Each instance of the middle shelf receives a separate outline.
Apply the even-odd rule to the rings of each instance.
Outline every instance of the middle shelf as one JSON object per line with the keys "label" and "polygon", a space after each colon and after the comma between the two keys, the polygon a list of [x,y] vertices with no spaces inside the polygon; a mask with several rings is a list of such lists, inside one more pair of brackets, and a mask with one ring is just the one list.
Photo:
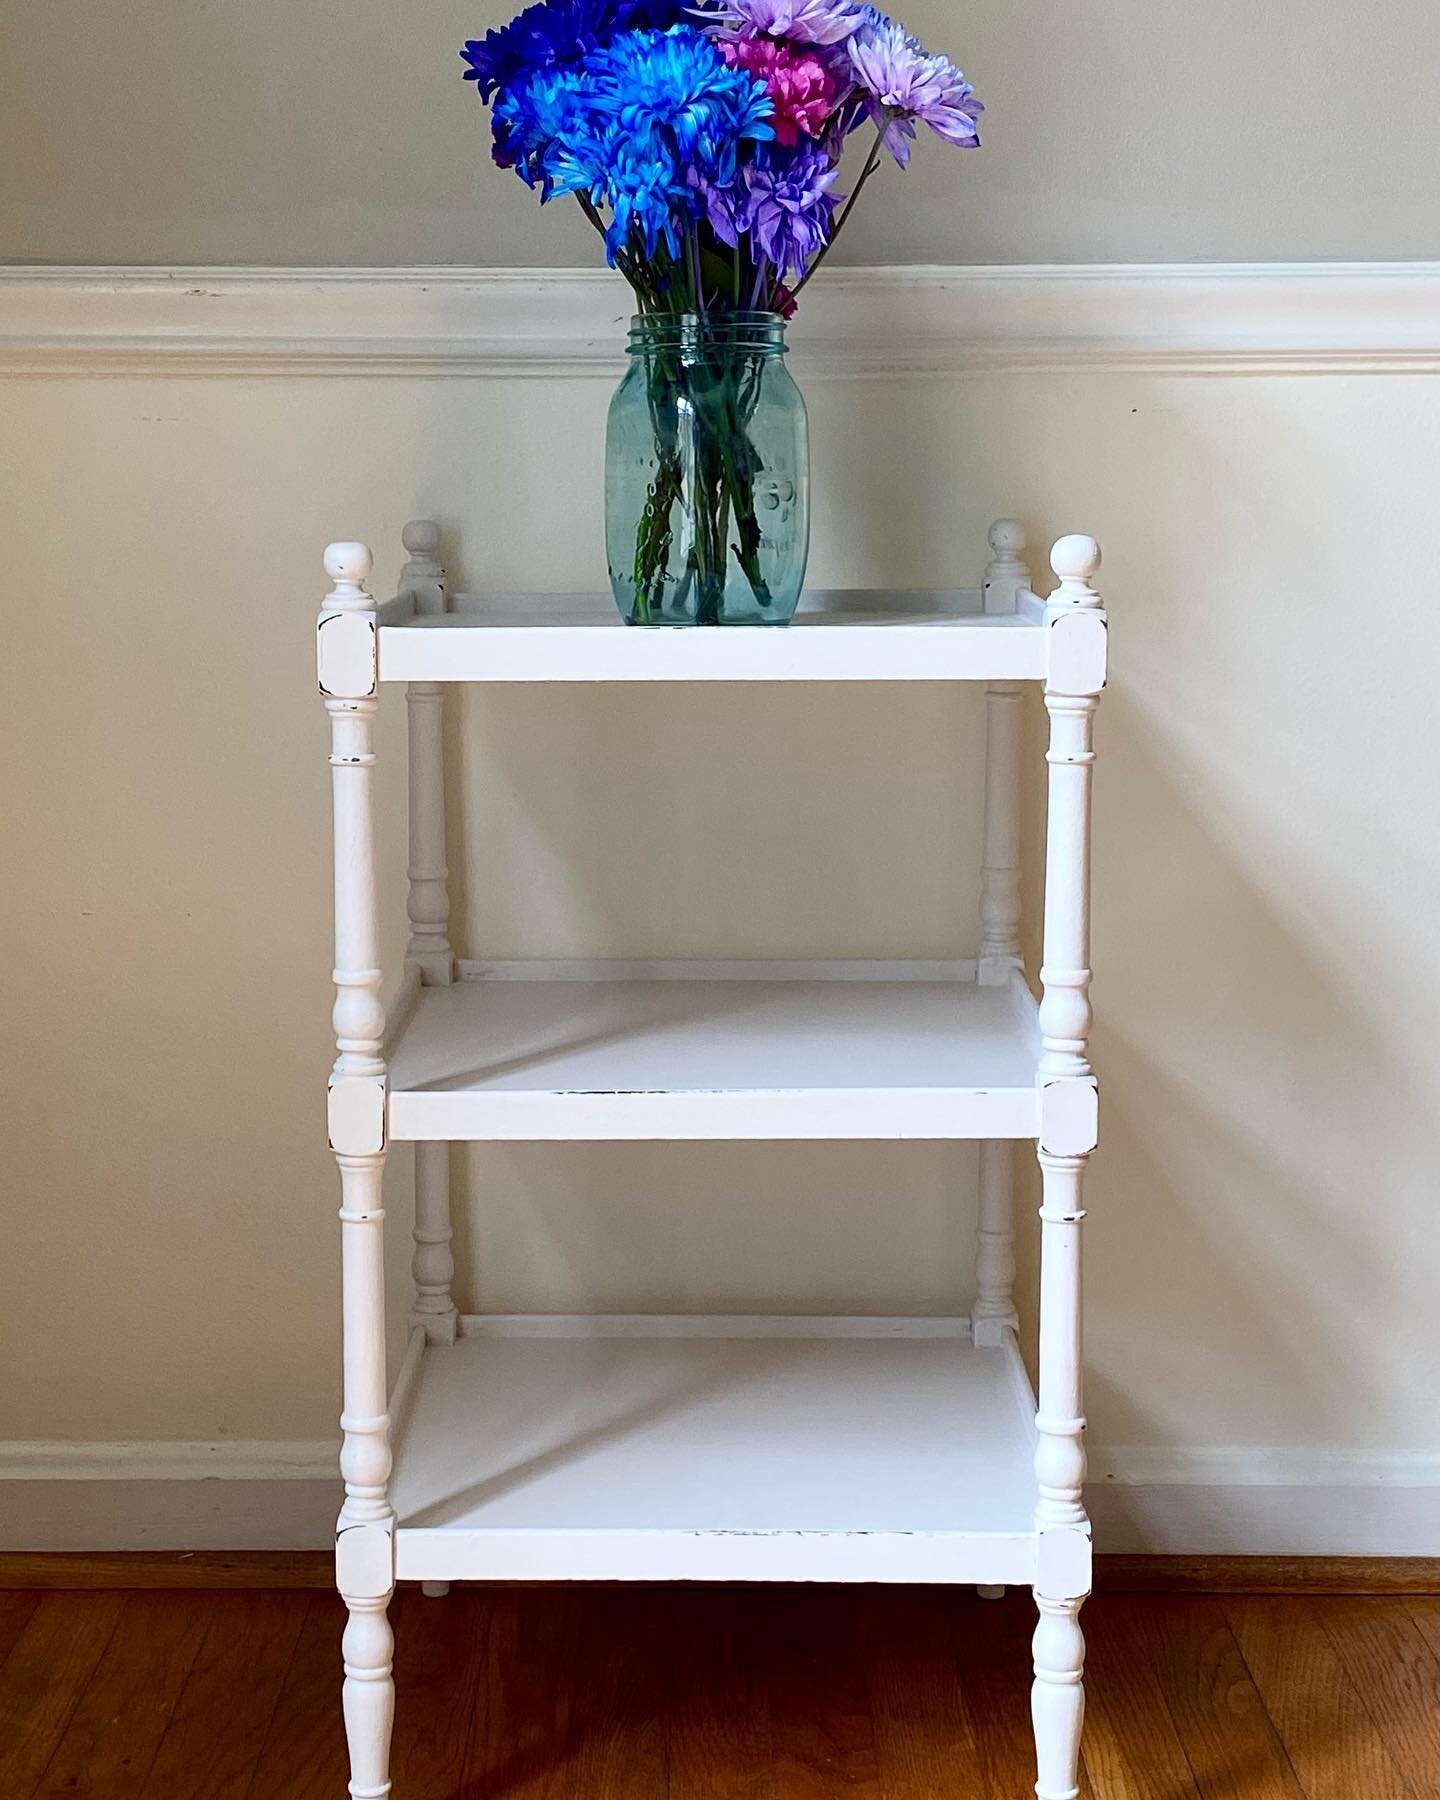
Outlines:
{"label": "middle shelf", "polygon": [[993,987],[976,982],[973,964],[850,964],[478,964],[452,985],[406,989],[395,1007],[389,1046],[388,1136],[393,1140],[516,1141],[1033,1138],[1037,1133],[1037,1004],[1017,971]]}

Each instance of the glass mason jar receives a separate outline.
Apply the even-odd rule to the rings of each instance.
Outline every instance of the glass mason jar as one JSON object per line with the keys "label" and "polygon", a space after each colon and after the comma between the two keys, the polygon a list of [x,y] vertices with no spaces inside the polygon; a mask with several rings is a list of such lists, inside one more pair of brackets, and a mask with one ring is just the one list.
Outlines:
{"label": "glass mason jar", "polygon": [[655,626],[790,624],[801,594],[809,548],[808,424],[803,400],[785,365],[785,323],[777,313],[739,312],[713,315],[639,316],[631,323],[629,368],[610,406],[607,442],[606,497],[608,566],[615,599],[628,624]]}

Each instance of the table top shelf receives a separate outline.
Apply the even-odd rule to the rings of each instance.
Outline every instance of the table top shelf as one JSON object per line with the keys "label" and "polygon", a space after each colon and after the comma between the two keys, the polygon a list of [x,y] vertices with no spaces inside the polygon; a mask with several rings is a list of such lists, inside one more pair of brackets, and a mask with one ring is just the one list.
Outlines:
{"label": "table top shelf", "polygon": [[507,594],[450,596],[446,612],[417,613],[407,593],[379,608],[378,674],[382,681],[560,682],[1038,680],[1046,678],[1051,658],[1044,603],[1028,592],[1019,596],[1015,610],[985,611],[981,591],[831,590],[807,594],[792,626],[783,629],[761,626],[709,629],[628,627],[608,594]]}

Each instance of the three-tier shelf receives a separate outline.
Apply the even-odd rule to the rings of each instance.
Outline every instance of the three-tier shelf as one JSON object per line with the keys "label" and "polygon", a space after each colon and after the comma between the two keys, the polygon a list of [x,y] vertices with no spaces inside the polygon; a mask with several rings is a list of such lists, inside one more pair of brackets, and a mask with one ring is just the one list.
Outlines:
{"label": "three-tier shelf", "polygon": [[[344,1383],[337,1583],[346,1605],[344,1706],[355,1800],[385,1796],[394,1695],[387,1604],[396,1582],[632,1580],[929,1582],[1032,1586],[1039,1609],[1032,1702],[1041,1800],[1075,1800],[1083,1706],[1080,1606],[1090,1587],[1091,1534],[1083,1503],[1080,1275],[1081,1181],[1096,1140],[1097,1085],[1088,1059],[1089,831],[1093,717],[1106,675],[1106,628],[1092,538],[1062,538],[1051,559],[1060,587],[1045,601],[1033,594],[1019,525],[999,522],[982,589],[947,593],[829,593],[810,598],[792,629],[628,630],[607,597],[447,594],[435,525],[410,524],[398,597],[376,605],[364,545],[332,545],[318,633],[319,683],[330,720],[334,810],[337,1059],[329,1086],[329,1131],[342,1179]],[[981,941],[974,961],[947,963],[464,963],[449,946],[442,732],[443,691],[450,682],[980,682],[987,687],[987,750]],[[463,1141],[763,1140],[972,1139],[981,1143],[977,1297],[971,1318],[462,1316],[453,1301],[448,1146]],[[409,684],[409,944],[397,997],[383,1004],[373,809],[373,724],[383,682]],[[1021,962],[1018,821],[1023,682],[1041,683],[1050,721],[1044,955],[1037,1005]],[[387,1384],[381,1182],[389,1145],[415,1144],[414,1302],[407,1350],[392,1389]],[[1016,1342],[1011,1151],[1020,1140],[1037,1144],[1043,1180],[1038,1408]]]}

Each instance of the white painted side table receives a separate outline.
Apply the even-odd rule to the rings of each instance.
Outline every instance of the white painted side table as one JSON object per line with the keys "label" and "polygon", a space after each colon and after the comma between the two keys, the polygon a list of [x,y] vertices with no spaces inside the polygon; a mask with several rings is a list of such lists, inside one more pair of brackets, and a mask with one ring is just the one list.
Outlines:
{"label": "white painted side table", "polygon": [[[1081,1365],[1081,1182],[1096,1137],[1097,1089],[1087,1052],[1092,723],[1107,667],[1095,541],[1064,537],[1051,558],[1060,587],[1047,601],[1032,593],[1020,527],[1000,521],[982,588],[972,592],[814,595],[791,629],[627,630],[606,597],[447,594],[434,525],[409,525],[399,596],[378,606],[366,591],[372,557],[362,544],[332,545],[318,635],[320,688],[331,723],[335,851],[335,1060],[328,1121],[342,1182],[344,1385],[337,1582],[346,1604],[344,1706],[355,1800],[385,1796],[394,1699],[387,1603],[398,1579],[441,1593],[451,1580],[882,1581],[1030,1585],[1039,1607],[1032,1706],[1041,1800],[1075,1800],[1083,1708],[1081,1606],[1090,1586]],[[445,684],[456,682],[921,681],[985,682],[988,728],[981,942],[974,961],[948,963],[463,963],[449,946],[441,720]],[[453,1301],[448,1146],[455,1141],[978,1139],[982,1184],[973,1318],[462,1317]],[[373,810],[373,726],[383,682],[409,684],[410,936],[398,998],[383,1006]],[[1020,955],[1018,820],[1022,682],[1041,682],[1050,721],[1043,998],[1035,1003]],[[381,1181],[389,1145],[415,1144],[414,1300],[408,1348],[393,1388],[387,1387]],[[1036,1143],[1043,1181],[1038,1410],[1016,1342],[1011,1157],[1015,1141]]]}

